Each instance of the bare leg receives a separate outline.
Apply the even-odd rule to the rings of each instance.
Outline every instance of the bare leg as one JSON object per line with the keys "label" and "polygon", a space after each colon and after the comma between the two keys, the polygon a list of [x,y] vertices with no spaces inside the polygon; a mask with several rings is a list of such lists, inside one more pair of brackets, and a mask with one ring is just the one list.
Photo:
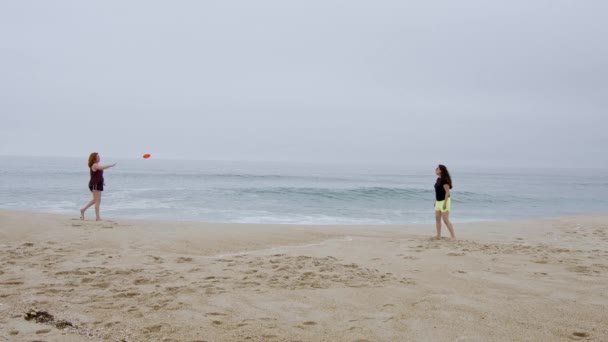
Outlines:
{"label": "bare leg", "polygon": [[83,220],[84,220],[85,216],[85,211],[90,207],[95,204],[95,198],[93,194],[93,199],[86,204],[81,210],[80,208],[80,219]]}
{"label": "bare leg", "polygon": [[445,212],[441,214],[442,218],[448,228],[449,231],[452,239],[455,239],[454,229],[452,224],[449,219],[449,212]]}
{"label": "bare leg", "polygon": [[96,221],[100,221],[101,219],[100,214],[101,196],[101,191],[95,190],[93,190],[93,194],[95,202],[95,207]]}
{"label": "bare leg", "polygon": [[441,224],[442,226],[441,219],[442,215],[440,211],[435,211],[436,223],[436,232],[437,230],[436,238],[439,239],[441,238]]}

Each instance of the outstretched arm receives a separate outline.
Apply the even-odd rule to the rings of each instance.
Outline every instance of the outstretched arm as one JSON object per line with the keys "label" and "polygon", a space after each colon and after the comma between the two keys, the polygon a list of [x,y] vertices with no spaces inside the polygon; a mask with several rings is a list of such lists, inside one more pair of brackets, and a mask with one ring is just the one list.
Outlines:
{"label": "outstretched arm", "polygon": [[92,170],[94,171],[103,170],[113,167],[117,164],[115,162],[114,164],[106,165],[93,164],[92,166]]}

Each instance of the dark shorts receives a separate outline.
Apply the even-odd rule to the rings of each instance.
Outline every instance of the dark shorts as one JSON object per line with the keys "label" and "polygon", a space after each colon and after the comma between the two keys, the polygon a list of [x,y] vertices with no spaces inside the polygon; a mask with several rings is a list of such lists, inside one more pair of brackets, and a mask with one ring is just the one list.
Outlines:
{"label": "dark shorts", "polygon": [[103,191],[103,185],[105,184],[101,183],[96,184],[90,185],[89,186],[90,191],[96,190],[99,191]]}

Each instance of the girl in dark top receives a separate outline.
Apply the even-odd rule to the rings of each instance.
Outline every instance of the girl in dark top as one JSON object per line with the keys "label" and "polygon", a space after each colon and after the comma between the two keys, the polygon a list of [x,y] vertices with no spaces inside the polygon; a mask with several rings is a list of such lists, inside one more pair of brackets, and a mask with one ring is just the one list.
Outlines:
{"label": "girl in dark top", "polygon": [[438,177],[435,186],[435,192],[436,196],[435,207],[436,227],[437,233],[436,238],[441,239],[442,218],[445,223],[449,231],[452,238],[454,239],[455,237],[453,226],[449,219],[449,216],[451,208],[450,190],[452,189],[452,182],[448,169],[443,165],[438,165],[435,171]]}
{"label": "girl in dark top", "polygon": [[85,211],[94,204],[95,206],[96,221],[101,221],[100,212],[101,196],[103,189],[104,184],[103,171],[104,170],[115,166],[117,164],[105,165],[99,165],[100,157],[98,153],[94,152],[90,154],[88,161],[88,166],[90,170],[90,174],[89,189],[92,193],[93,199],[84,206],[80,211],[80,219],[84,220]]}

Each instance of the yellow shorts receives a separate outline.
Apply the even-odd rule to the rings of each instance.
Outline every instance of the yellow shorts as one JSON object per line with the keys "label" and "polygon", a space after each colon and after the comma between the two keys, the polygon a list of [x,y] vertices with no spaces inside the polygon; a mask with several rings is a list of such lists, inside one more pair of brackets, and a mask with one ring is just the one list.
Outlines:
{"label": "yellow shorts", "polygon": [[435,211],[446,212],[450,212],[451,208],[451,198],[448,198],[447,200],[446,209],[443,208],[443,206],[445,201],[436,201],[435,204]]}

